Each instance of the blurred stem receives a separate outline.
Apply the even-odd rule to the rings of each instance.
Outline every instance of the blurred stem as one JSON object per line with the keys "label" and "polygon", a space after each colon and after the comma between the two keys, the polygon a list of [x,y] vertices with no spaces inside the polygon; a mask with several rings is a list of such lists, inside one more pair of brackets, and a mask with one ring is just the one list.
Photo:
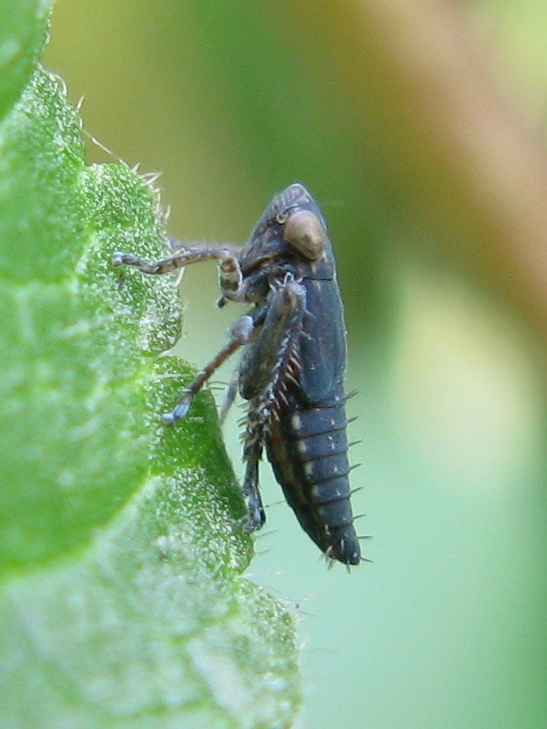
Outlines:
{"label": "blurred stem", "polygon": [[429,227],[442,254],[447,255],[470,275],[480,279],[504,299],[545,344],[547,340],[547,167],[545,149],[532,121],[523,114],[509,88],[500,88],[499,58],[490,58],[474,41],[465,17],[455,4],[433,0],[348,0],[320,4],[312,14],[303,0],[285,3],[284,14],[306,18],[307,35],[302,40],[307,52],[328,60],[331,75],[336,74],[340,93],[356,110],[359,122],[368,133],[373,122],[389,175],[397,178],[423,227]]}

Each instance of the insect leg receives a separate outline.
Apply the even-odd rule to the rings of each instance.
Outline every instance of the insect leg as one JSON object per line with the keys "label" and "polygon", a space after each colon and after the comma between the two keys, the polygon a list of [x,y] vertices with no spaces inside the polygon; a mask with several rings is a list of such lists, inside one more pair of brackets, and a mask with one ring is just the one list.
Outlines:
{"label": "insect leg", "polygon": [[128,265],[138,267],[144,274],[160,275],[191,264],[211,260],[230,261],[233,266],[239,268],[237,261],[238,250],[236,246],[227,244],[204,243],[182,244],[177,241],[169,241],[174,251],[173,255],[154,263],[149,263],[134,255],[118,251],[113,254],[113,265]]}
{"label": "insect leg", "polygon": [[230,329],[230,338],[228,342],[198,374],[185,390],[179,402],[172,412],[164,415],[163,419],[166,424],[173,424],[186,415],[195,396],[201,389],[205,383],[224,362],[242,346],[250,341],[257,325],[257,316],[261,311],[257,309],[251,313],[243,316],[236,320]]}
{"label": "insect leg", "polygon": [[259,488],[259,463],[261,459],[263,450],[263,437],[264,423],[260,422],[260,417],[256,418],[251,409],[251,402],[248,416],[243,457],[246,465],[243,487],[243,494],[248,506],[248,515],[245,525],[246,531],[253,531],[259,529],[264,523],[266,519]]}
{"label": "insect leg", "polygon": [[256,340],[250,344],[248,352],[239,366],[238,377],[242,396],[250,400],[244,442],[244,452],[243,457],[246,464],[243,492],[248,504],[248,516],[246,528],[250,531],[260,528],[266,520],[259,489],[259,466],[269,422],[275,416],[276,406],[283,394],[288,367],[291,357],[295,356],[294,347],[295,336],[299,331],[305,306],[305,290],[300,284],[291,281],[284,284],[270,296],[268,309],[264,323]]}
{"label": "insect leg", "polygon": [[240,247],[233,244],[215,243],[198,243],[184,244],[174,239],[169,239],[170,244],[174,255],[154,263],[150,263],[134,255],[118,251],[113,254],[113,262],[115,266],[128,265],[136,267],[144,273],[151,275],[161,275],[192,264],[216,259],[219,263],[219,282],[223,294],[217,303],[221,308],[227,300],[238,301],[245,301],[246,287],[239,263]]}
{"label": "insect leg", "polygon": [[224,394],[223,400],[220,408],[219,415],[220,422],[223,423],[235,399],[239,384],[239,365],[236,365]]}
{"label": "insect leg", "polygon": [[287,383],[283,379],[287,374],[287,367],[291,358],[297,363],[298,353],[294,347],[295,337],[301,333],[302,320],[305,313],[306,292],[304,286],[290,278],[273,292],[268,299],[268,311],[259,335],[248,349],[239,367],[240,390],[243,397],[250,400],[258,395],[264,398],[268,392],[273,398],[279,391],[279,386]]}
{"label": "insect leg", "polygon": [[203,242],[185,243],[174,238],[169,237],[168,240],[169,245],[174,254],[177,252],[184,252],[193,251],[198,253],[205,250],[212,251],[216,250],[221,252],[221,257],[226,254],[230,254],[234,257],[238,257],[241,250],[241,246],[236,244],[227,243]]}

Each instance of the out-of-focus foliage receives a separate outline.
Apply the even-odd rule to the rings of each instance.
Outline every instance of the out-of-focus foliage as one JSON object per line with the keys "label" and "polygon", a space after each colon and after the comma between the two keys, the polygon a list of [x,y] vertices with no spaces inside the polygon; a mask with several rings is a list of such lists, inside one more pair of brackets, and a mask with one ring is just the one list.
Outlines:
{"label": "out-of-focus foliage", "polygon": [[[325,572],[269,477],[264,476],[272,534],[258,539],[253,578],[302,605],[303,666],[310,686],[306,723],[316,729],[344,726],[475,728],[537,727],[547,725],[547,641],[544,630],[547,574],[545,467],[544,350],[527,318],[506,299],[489,278],[496,220],[483,221],[468,178],[453,179],[470,161],[453,157],[450,175],[440,154],[428,164],[428,134],[435,135],[435,122],[414,142],[413,111],[420,101],[393,84],[389,62],[361,69],[363,53],[353,11],[357,6],[396,12],[398,3],[320,3],[306,12],[303,2],[238,3],[185,0],[103,0],[92,4],[68,0],[58,5],[48,64],[67,78],[73,100],[85,93],[85,127],[126,160],[163,173],[160,183],[172,211],[168,230],[179,238],[243,241],[270,197],[291,181],[300,180],[316,195],[331,227],[347,311],[350,351],[350,388],[360,389],[349,410],[361,416],[350,433],[363,441],[352,452],[364,466],[353,474],[357,510],[369,514],[361,529],[375,538],[363,546],[375,563],[348,576],[341,571]],[[446,3],[463,15],[465,41],[476,45],[476,63],[487,68],[518,122],[543,136],[547,70],[544,50],[547,21],[543,2]],[[215,312],[215,271],[205,266],[187,272],[182,289],[187,315],[181,352],[200,365],[219,347],[233,311]],[[389,37],[371,34],[369,53],[379,59]],[[234,459],[241,459],[235,427],[225,434]],[[436,77],[437,36],[432,32],[430,76]],[[460,253],[471,251],[477,264],[473,271]],[[481,182],[486,201],[492,186],[487,176]],[[367,70],[369,86],[363,91],[357,80]],[[91,144],[87,154],[102,159],[104,154]],[[416,13],[429,7],[426,0],[411,5]],[[390,52],[405,54],[403,42]]]}

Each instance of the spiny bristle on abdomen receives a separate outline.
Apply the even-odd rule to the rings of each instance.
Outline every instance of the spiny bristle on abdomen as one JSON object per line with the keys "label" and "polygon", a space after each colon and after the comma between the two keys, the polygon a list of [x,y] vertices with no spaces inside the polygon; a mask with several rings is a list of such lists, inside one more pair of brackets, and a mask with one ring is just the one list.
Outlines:
{"label": "spiny bristle on abdomen", "polygon": [[281,484],[286,498],[304,529],[320,548],[326,554],[347,564],[357,564],[360,560],[360,547],[353,526],[353,517],[350,500],[349,467],[347,453],[346,421],[344,400],[323,407],[288,409],[281,413],[278,421],[272,423],[266,440],[267,452],[277,480]]}

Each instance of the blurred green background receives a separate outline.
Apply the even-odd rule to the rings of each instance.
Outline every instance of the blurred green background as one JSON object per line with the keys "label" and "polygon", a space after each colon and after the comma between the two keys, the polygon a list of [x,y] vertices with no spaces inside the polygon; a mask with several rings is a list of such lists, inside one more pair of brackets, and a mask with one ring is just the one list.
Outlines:
{"label": "blurred green background", "polygon": [[[169,232],[180,239],[244,241],[272,195],[294,180],[303,182],[317,198],[330,225],[347,312],[349,351],[348,390],[359,389],[348,410],[360,418],[351,427],[352,459],[363,464],[353,475],[355,512],[368,514],[359,524],[361,532],[375,537],[364,543],[364,553],[373,560],[348,575],[339,565],[328,572],[285,504],[267,465],[262,468],[268,523],[256,542],[257,553],[250,577],[284,600],[299,618],[304,684],[309,698],[301,725],[318,729],[361,727],[377,729],[547,727],[547,521],[543,344],[486,278],[457,264],[436,247],[451,223],[438,204],[433,212],[411,196],[414,169],[386,165],[384,130],[390,125],[374,102],[386,94],[385,78],[371,84],[365,99],[352,91],[351,65],[337,64],[338,45],[320,3],[302,13],[303,3],[182,0],[63,0],[56,5],[46,66],[64,76],[73,102],[85,95],[82,111],[86,130],[121,158],[145,172],[159,171],[164,204],[171,207]],[[457,3],[478,43],[494,47],[509,88],[518,88],[527,115],[542,118],[547,108],[547,15],[544,2],[492,2]],[[186,335],[178,349],[183,357],[200,366],[220,347],[230,321],[241,312],[235,305],[216,311],[217,283],[213,264],[187,270],[182,287]],[[241,473],[235,411],[225,436],[237,469]],[[106,161],[112,158],[90,141],[87,161]],[[439,190],[451,184],[431,171]]]}

